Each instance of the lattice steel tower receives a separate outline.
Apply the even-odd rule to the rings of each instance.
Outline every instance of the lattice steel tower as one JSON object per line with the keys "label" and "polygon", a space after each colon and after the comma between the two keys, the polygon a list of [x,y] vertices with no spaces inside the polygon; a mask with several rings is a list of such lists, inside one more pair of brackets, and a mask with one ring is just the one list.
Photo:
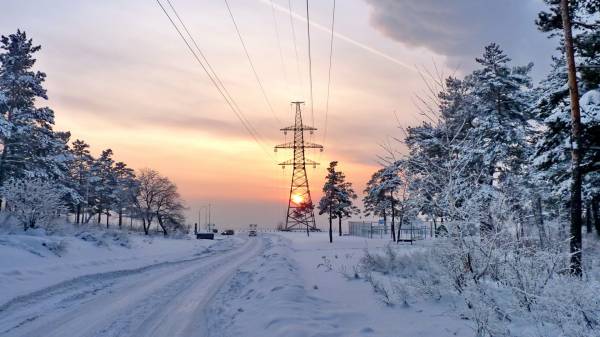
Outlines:
{"label": "lattice steel tower", "polygon": [[309,131],[312,135],[316,129],[315,127],[303,125],[301,106],[305,102],[292,102],[295,106],[295,124],[281,129],[286,135],[288,131],[293,131],[293,141],[275,146],[275,153],[279,149],[293,149],[293,158],[278,164],[283,167],[288,166],[293,166],[292,178],[288,202],[287,216],[284,230],[316,230],[316,225],[312,202],[306,170],[306,165],[311,165],[315,168],[318,163],[305,157],[305,149],[318,149],[323,152],[323,145],[305,142],[304,135],[304,131]]}

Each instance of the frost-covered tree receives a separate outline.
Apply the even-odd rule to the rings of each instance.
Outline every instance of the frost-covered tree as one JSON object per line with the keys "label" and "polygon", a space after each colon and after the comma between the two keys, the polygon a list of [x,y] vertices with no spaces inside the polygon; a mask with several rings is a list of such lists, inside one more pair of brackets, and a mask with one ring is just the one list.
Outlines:
{"label": "frost-covered tree", "polygon": [[70,133],[57,133],[53,131],[54,121],[54,112],[48,107],[36,108],[36,102],[41,99],[47,99],[46,91],[43,85],[46,76],[43,72],[31,70],[36,62],[32,55],[40,50],[40,46],[33,45],[32,40],[26,36],[25,32],[18,31],[14,34],[0,37],[0,46],[0,97],[0,142],[2,146],[2,152],[0,156],[0,185],[9,178],[28,177],[39,177],[61,181],[67,174],[67,144]]}
{"label": "frost-covered tree", "polygon": [[142,220],[144,232],[148,235],[152,222],[156,219],[163,232],[164,236],[168,235],[169,229],[175,229],[179,228],[183,225],[184,217],[182,213],[185,207],[177,190],[177,186],[167,178],[160,175],[157,171],[150,169],[142,169],[137,176],[138,181],[137,194],[135,201],[136,212]]}
{"label": "frost-covered tree", "polygon": [[72,210],[75,214],[75,222],[78,224],[83,222],[82,216],[84,209],[88,204],[91,186],[91,168],[94,160],[90,153],[88,144],[81,140],[77,139],[72,144],[70,151],[72,160],[70,161],[69,170],[69,177],[70,185],[75,193],[69,195],[68,201],[72,208]]}
{"label": "frost-covered tree", "polygon": [[[541,30],[561,38],[561,43],[558,48],[565,57],[569,99],[567,109],[570,118],[568,120],[555,111],[553,120],[557,124],[563,121],[569,123],[568,145],[571,155],[569,163],[570,169],[570,178],[566,181],[569,186],[568,191],[570,193],[569,204],[571,224],[571,244],[573,272],[581,276],[581,260],[582,240],[581,236],[582,218],[582,200],[586,188],[585,183],[597,184],[598,160],[598,150],[594,150],[593,142],[598,140],[595,117],[584,121],[586,112],[580,108],[581,101],[588,91],[596,91],[600,82],[600,64],[598,60],[600,56],[600,7],[596,0],[573,0],[569,1],[547,0],[548,10],[541,12],[536,23]],[[594,208],[593,204],[598,202],[596,197],[587,195],[588,209]],[[549,104],[550,111],[558,108],[555,103],[562,104],[558,99],[554,104]],[[590,135],[585,135],[590,129],[596,131]],[[590,153],[594,158],[590,164],[589,157]]]}
{"label": "frost-covered tree", "polygon": [[342,221],[343,217],[347,217],[356,212],[357,208],[353,205],[353,201],[358,197],[352,187],[351,183],[346,181],[344,173],[340,171],[336,171],[338,161],[332,161],[327,169],[328,173],[323,187],[323,195],[319,202],[319,214],[323,214],[327,213],[329,222],[329,238],[332,243],[332,219],[338,219],[338,227],[339,235],[342,236]]}
{"label": "frost-covered tree", "polygon": [[[571,18],[573,29],[573,41],[578,69],[577,76],[578,89],[582,96],[580,100],[581,113],[581,152],[580,169],[582,176],[582,185],[583,201],[589,211],[589,217],[594,219],[595,226],[600,227],[600,216],[597,211],[600,203],[600,196],[596,187],[600,185],[600,133],[600,124],[597,113],[597,92],[600,85],[600,69],[598,60],[600,56],[600,7],[593,1],[579,0],[570,2]],[[539,88],[539,99],[535,110],[542,126],[537,136],[535,164],[545,177],[555,183],[557,187],[553,192],[556,198],[563,201],[564,206],[570,206],[567,202],[571,189],[571,145],[571,124],[569,92],[567,84],[567,72],[564,57],[554,60],[553,68]],[[540,13],[537,23],[541,30],[562,38],[562,18],[558,1],[547,1],[549,11]],[[564,54],[564,48],[562,43],[557,48]]]}
{"label": "frost-covered tree", "polygon": [[6,182],[0,189],[6,200],[7,209],[12,213],[23,227],[25,231],[32,228],[49,225],[52,220],[56,218],[65,207],[60,190],[53,183],[37,178],[30,179],[24,178],[19,179],[12,179]]}
{"label": "frost-covered tree", "polygon": [[471,174],[477,174],[480,187],[475,189],[482,192],[476,196],[481,208],[480,226],[483,231],[491,231],[494,227],[494,220],[491,216],[490,204],[492,196],[496,189],[511,176],[518,176],[523,172],[527,157],[527,122],[529,118],[529,107],[532,100],[530,72],[532,65],[513,67],[509,64],[510,60],[496,43],[486,46],[482,57],[475,59],[481,67],[464,79],[468,86],[473,119],[465,129],[466,144],[479,143],[479,152],[467,151],[462,152],[471,154],[470,162]]}
{"label": "frost-covered tree", "polygon": [[451,158],[450,144],[455,138],[449,137],[445,131],[445,125],[439,122],[435,125],[426,121],[421,125],[407,128],[404,142],[410,151],[404,163],[405,173],[410,179],[410,193],[415,203],[418,207],[418,212],[428,217],[433,223],[433,228],[437,230],[438,221],[444,221],[447,213],[447,205],[444,200],[443,191],[444,187],[448,181],[447,166]]}
{"label": "frost-covered tree", "polygon": [[392,239],[395,243],[396,237],[395,222],[398,210],[398,204],[399,200],[397,194],[399,191],[406,183],[401,177],[401,161],[396,161],[383,168],[379,173],[371,191],[369,191],[372,195],[376,196],[380,195],[383,196],[389,200],[389,205],[391,220],[391,231]]}
{"label": "frost-covered tree", "polygon": [[364,212],[366,216],[376,216],[381,217],[384,221],[384,228],[387,228],[387,217],[389,213],[390,205],[389,200],[386,195],[384,195],[383,191],[377,188],[379,182],[379,178],[383,170],[384,169],[380,169],[373,174],[367,183],[364,192],[363,202]]}
{"label": "frost-covered tree", "polygon": [[113,193],[114,197],[112,209],[118,214],[118,225],[120,229],[122,226],[123,212],[127,210],[131,211],[133,210],[134,200],[137,193],[138,183],[133,169],[129,168],[124,162],[117,162],[112,169],[113,170],[112,174],[115,178],[115,189]]}
{"label": "frost-covered tree", "polygon": [[98,216],[97,222],[100,223],[102,214],[106,214],[106,226],[109,227],[110,210],[114,202],[115,198],[116,185],[117,183],[113,168],[114,164],[113,156],[113,152],[110,148],[102,151],[101,155],[94,161],[91,168],[92,178],[92,183],[94,199],[93,205],[94,209]]}

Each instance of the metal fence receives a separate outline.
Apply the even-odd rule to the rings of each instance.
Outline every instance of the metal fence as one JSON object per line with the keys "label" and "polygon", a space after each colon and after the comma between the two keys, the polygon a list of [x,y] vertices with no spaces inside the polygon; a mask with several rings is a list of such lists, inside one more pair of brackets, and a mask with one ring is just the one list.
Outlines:
{"label": "metal fence", "polygon": [[[348,221],[349,235],[370,238],[386,238],[391,237],[391,230],[388,225],[383,225],[377,222],[361,221]],[[405,225],[395,234],[399,234],[398,240],[403,241],[410,242],[418,240],[423,240],[427,238],[428,228],[425,226],[415,226],[408,224],[410,225]]]}

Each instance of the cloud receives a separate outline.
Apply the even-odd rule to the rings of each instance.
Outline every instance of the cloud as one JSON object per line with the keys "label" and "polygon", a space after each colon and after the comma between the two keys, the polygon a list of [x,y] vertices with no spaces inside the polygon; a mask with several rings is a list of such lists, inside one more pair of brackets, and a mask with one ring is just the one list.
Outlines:
{"label": "cloud", "polygon": [[471,66],[475,57],[481,54],[483,47],[491,42],[498,42],[516,62],[522,64],[532,61],[544,68],[549,64],[555,43],[547,39],[545,35],[537,31],[534,21],[543,5],[539,0],[412,0],[365,0],[370,6],[372,10],[370,19],[372,26],[385,35],[408,46],[426,48],[438,54],[446,56],[451,66]]}

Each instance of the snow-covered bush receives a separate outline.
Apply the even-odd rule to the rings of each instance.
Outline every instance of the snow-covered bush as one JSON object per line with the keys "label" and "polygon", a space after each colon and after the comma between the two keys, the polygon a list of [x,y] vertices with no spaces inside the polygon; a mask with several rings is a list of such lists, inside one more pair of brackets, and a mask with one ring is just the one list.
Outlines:
{"label": "snow-covered bush", "polygon": [[75,238],[76,237],[84,241],[92,243],[99,247],[109,247],[112,245],[118,245],[127,248],[131,248],[131,242],[128,234],[124,232],[116,230],[106,231],[100,231],[96,228],[86,228],[81,231],[75,234]]}
{"label": "snow-covered bush", "polygon": [[407,253],[391,245],[379,253],[367,252],[360,263],[362,276],[372,284],[375,293],[386,305],[401,304],[408,305],[407,299],[411,297],[438,301],[444,298],[458,301],[457,315],[471,322],[477,336],[536,336],[540,337],[595,336],[600,334],[600,281],[591,278],[582,280],[568,274],[568,255],[564,253],[567,242],[553,240],[543,249],[527,240],[516,240],[507,231],[500,231],[489,236],[454,235],[437,241],[431,248]]}
{"label": "snow-covered bush", "polygon": [[50,241],[42,243],[43,247],[44,246],[50,251],[54,254],[60,257],[61,256],[67,251],[67,241],[63,240],[59,240],[61,241]]}
{"label": "snow-covered bush", "polygon": [[0,193],[6,201],[7,208],[15,217],[23,227],[25,231],[30,228],[49,226],[56,217],[65,211],[65,206],[62,200],[60,191],[51,183],[38,178],[32,179],[13,179],[9,181],[0,189]]}

